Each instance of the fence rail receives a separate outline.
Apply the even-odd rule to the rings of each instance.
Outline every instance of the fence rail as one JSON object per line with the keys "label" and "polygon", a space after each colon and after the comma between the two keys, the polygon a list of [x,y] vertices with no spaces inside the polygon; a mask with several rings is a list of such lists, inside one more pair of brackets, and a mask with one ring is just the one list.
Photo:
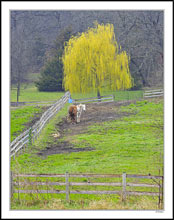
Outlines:
{"label": "fence rail", "polygon": [[[11,193],[18,193],[18,198],[20,193],[35,193],[40,194],[44,193],[51,194],[49,193],[60,194],[66,194],[66,201],[69,201],[70,194],[118,194],[122,196],[122,200],[126,200],[127,195],[135,195],[139,196],[143,195],[152,196],[159,196],[159,203],[163,203],[163,176],[139,175],[125,174],[127,173],[119,174],[70,174],[67,172],[64,174],[12,174],[11,183]],[[72,186],[100,186],[121,187],[121,190],[91,190],[86,189],[79,190],[81,189],[75,190],[71,189]],[[130,182],[130,178],[147,179],[151,179],[154,183],[145,182],[137,183]],[[101,181],[96,183],[96,178],[119,178],[119,181],[111,182],[105,181],[107,182]],[[137,191],[137,187],[157,188],[159,190],[155,192],[149,191]],[[20,177],[25,178],[36,177],[40,178],[41,177],[46,177],[46,182],[40,179],[37,182],[36,179],[27,181],[23,179],[20,182],[19,179]],[[65,186],[64,190],[56,188],[48,189],[47,190],[38,188],[37,187],[41,186]],[[71,182],[70,179],[71,177],[82,178],[88,178],[88,181],[78,182]],[[48,177],[56,177],[58,178],[63,177],[65,181],[64,182],[56,181],[58,182],[48,181]],[[136,190],[127,191],[127,187],[136,187]],[[25,189],[21,187],[27,187],[30,186],[30,189]],[[121,178],[123,181],[119,182]],[[95,179],[89,179],[94,177]]]}
{"label": "fence rail", "polygon": [[164,95],[163,89],[157,89],[155,90],[148,90],[144,91],[144,96],[143,94],[144,98],[147,98],[160,97]]}
{"label": "fence rail", "polygon": [[112,95],[108,95],[106,96],[94,97],[88,98],[78,99],[74,99],[73,102],[74,104],[87,103],[100,103],[113,102],[114,100],[114,96]]}
{"label": "fence rail", "polygon": [[70,92],[66,92],[64,96],[53,104],[48,110],[44,112],[39,121],[38,121],[31,127],[24,132],[14,140],[11,142],[10,147],[10,157],[16,158],[15,157],[16,153],[20,151],[19,150],[23,149],[25,152],[25,148],[29,145],[33,143],[38,136],[45,125],[64,105],[68,100],[70,96]]}

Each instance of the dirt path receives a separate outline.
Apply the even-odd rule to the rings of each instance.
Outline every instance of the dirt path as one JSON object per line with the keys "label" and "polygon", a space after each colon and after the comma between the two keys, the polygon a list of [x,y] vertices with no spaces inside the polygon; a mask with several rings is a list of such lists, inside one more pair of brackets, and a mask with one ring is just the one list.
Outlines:
{"label": "dirt path", "polygon": [[[119,102],[104,103],[96,104],[87,104],[86,107],[86,112],[83,111],[81,117],[80,123],[76,124],[72,124],[71,122],[68,122],[66,118],[63,118],[61,122],[56,125],[56,129],[60,131],[56,134],[52,134],[55,135],[55,140],[54,144],[50,145],[45,149],[39,152],[38,155],[45,156],[47,156],[53,154],[67,153],[84,151],[95,150],[94,148],[87,147],[83,148],[79,148],[74,146],[71,142],[71,139],[73,135],[81,134],[87,132],[88,126],[89,126],[96,123],[101,123],[105,121],[110,121],[118,119],[124,116],[127,116],[131,114],[125,113],[121,113],[117,112],[117,111],[121,105],[127,105],[131,103],[129,100],[129,102],[122,103],[124,102],[117,103]],[[60,137],[66,137],[66,141],[60,141]]]}
{"label": "dirt path", "polygon": [[85,132],[90,125],[97,123],[101,123],[105,121],[116,120],[116,119],[130,114],[124,113],[118,113],[117,110],[123,104],[114,102],[113,103],[93,104],[87,104],[86,107],[86,112],[83,111],[81,117],[80,123],[76,124],[73,124],[67,121],[66,118],[62,118],[64,119],[57,125],[62,134],[66,135],[68,129],[68,135],[74,135],[82,133],[86,133]]}

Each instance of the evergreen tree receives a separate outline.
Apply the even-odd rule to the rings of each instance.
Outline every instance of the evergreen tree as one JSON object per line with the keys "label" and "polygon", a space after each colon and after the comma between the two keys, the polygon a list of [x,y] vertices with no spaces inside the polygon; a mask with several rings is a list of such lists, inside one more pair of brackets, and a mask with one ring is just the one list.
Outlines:
{"label": "evergreen tree", "polygon": [[52,58],[51,60],[46,63],[44,67],[41,71],[41,76],[38,82],[36,82],[36,85],[40,92],[41,91],[63,91],[62,86],[62,65],[61,61],[57,61],[57,59],[56,58]]}
{"label": "evergreen tree", "polygon": [[54,47],[52,49],[49,54],[46,62],[44,66],[41,70],[41,75],[38,82],[36,82],[36,85],[39,91],[61,91],[65,90],[62,88],[63,68],[62,60],[61,58],[64,50],[64,46],[69,39],[71,35],[71,29],[69,26],[68,28],[61,32],[61,33],[57,38],[54,43]]}

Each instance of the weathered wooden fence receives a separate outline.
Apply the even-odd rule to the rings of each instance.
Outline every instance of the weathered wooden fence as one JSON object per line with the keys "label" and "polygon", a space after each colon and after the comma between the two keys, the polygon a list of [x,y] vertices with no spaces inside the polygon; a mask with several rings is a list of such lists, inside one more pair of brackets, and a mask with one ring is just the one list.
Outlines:
{"label": "weathered wooden fence", "polygon": [[93,97],[89,98],[77,99],[75,99],[71,102],[75,104],[86,103],[99,103],[97,104],[101,103],[112,102],[114,101],[114,96],[112,95],[106,95],[108,96]]}
{"label": "weathered wooden fence", "polygon": [[155,90],[148,90],[144,91],[144,95],[143,93],[144,98],[151,98],[156,97],[160,97],[164,95],[163,89],[157,89]]}
{"label": "weathered wooden fence", "polygon": [[31,145],[38,136],[45,125],[64,105],[68,100],[70,96],[70,92],[66,92],[64,96],[52,105],[48,110],[44,112],[39,121],[37,121],[34,125],[24,132],[14,140],[11,142],[10,147],[10,157],[16,158],[15,157],[16,153],[23,149],[25,152],[25,148],[29,145]]}
{"label": "weathered wooden fence", "polygon": [[[50,194],[54,193],[55,194],[66,194],[66,201],[69,201],[70,194],[119,194],[122,198],[123,202],[128,195],[132,195],[139,196],[143,195],[152,196],[158,196],[159,200],[159,204],[163,204],[163,176],[139,175],[125,174],[127,173],[119,174],[70,174],[67,172],[64,174],[12,174],[11,179],[11,195],[17,193],[19,198],[20,193],[40,194],[45,193]],[[75,190],[71,190],[71,186],[101,186],[120,187],[120,190],[79,190],[81,189]],[[146,191],[128,191],[126,187],[136,187],[151,188],[157,188],[156,192]],[[112,178],[120,178],[115,182],[107,182],[109,181],[103,182],[94,182],[97,178],[107,178],[105,179]],[[144,182],[139,183],[135,182],[127,182],[131,179],[141,179],[152,180],[155,184]],[[83,182],[71,182],[70,179],[75,177],[78,178],[87,178],[87,180],[83,180]],[[46,181],[41,180],[37,181],[33,181],[33,179],[28,181],[24,178],[32,178],[34,177],[42,178],[42,177],[46,178]],[[40,189],[39,186],[51,186],[55,188],[52,189]],[[60,179],[56,182],[50,181],[52,180],[48,181],[48,178],[57,178]],[[64,190],[56,188],[54,186],[65,186]],[[63,177],[65,181],[63,182],[59,182],[61,177]],[[19,178],[23,178],[20,182]],[[26,189],[26,187],[30,187],[30,189]],[[118,180],[123,180],[119,183]]]}

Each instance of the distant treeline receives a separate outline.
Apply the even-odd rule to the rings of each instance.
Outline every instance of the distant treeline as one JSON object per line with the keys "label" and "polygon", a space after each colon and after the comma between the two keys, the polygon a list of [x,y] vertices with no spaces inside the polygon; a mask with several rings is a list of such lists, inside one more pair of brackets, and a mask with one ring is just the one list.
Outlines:
{"label": "distant treeline", "polygon": [[[146,86],[163,85],[163,28],[164,24],[163,17],[163,11],[115,11],[102,11],[98,10],[84,11],[32,11],[21,11],[11,11],[11,83],[17,83],[19,84],[27,79],[27,74],[37,72],[41,72],[42,78],[37,84],[38,88],[42,91],[43,81],[47,81],[48,90],[52,91],[56,88],[58,90],[62,90],[62,64],[59,58],[62,54],[64,46],[64,42],[68,40],[71,35],[76,35],[87,30],[89,27],[93,27],[95,20],[99,23],[110,23],[114,25],[114,29],[117,42],[130,56],[130,72],[135,81],[135,85],[134,89]],[[49,77],[47,74],[49,71]]]}

